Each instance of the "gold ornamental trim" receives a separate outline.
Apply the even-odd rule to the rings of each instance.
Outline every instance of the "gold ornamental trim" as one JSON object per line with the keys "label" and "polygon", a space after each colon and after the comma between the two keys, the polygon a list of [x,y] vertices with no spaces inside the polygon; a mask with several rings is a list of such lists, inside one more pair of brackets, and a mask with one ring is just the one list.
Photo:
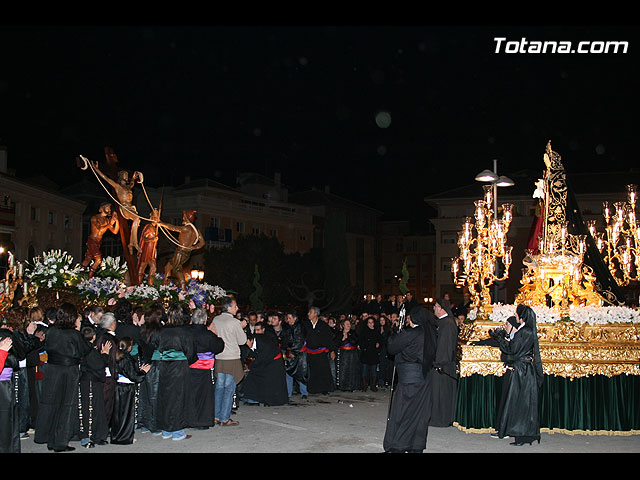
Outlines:
{"label": "gold ornamental trim", "polygon": [[[597,430],[571,430],[555,428],[540,428],[540,433],[574,435],[611,436],[632,436],[640,434],[640,430],[617,431]],[[485,434],[498,433],[494,428],[471,428],[462,426],[457,422],[453,422],[454,427],[468,434]]]}
{"label": "gold ornamental trim", "polygon": [[[540,352],[544,374],[572,378],[570,379],[595,375],[603,375],[609,377],[620,375],[640,375],[640,327],[634,324],[591,325],[565,321],[554,324],[539,324],[538,329]],[[483,345],[472,345],[471,342],[488,339],[490,329],[503,327],[500,323],[488,321],[478,322],[471,324],[464,324],[460,334],[459,357],[459,375],[464,377],[476,374],[501,376],[506,369],[500,359],[500,351],[498,347]]]}

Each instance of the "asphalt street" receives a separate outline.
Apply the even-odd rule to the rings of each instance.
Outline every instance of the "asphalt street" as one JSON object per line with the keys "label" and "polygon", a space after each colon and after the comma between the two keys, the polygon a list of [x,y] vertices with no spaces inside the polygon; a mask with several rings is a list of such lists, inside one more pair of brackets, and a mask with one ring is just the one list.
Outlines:
{"label": "asphalt street", "polygon": [[[69,456],[79,454],[106,453],[124,454],[129,453],[299,453],[303,454],[326,453],[381,453],[390,395],[390,391],[366,392],[333,392],[328,395],[311,395],[303,402],[299,395],[292,398],[292,404],[275,407],[241,405],[233,418],[239,422],[239,426],[215,427],[205,430],[186,430],[191,437],[181,441],[174,441],[136,430],[134,444],[126,446],[108,444],[90,449],[82,448],[78,442],[70,442],[77,450],[66,453],[53,453],[59,456]],[[485,433],[467,433],[453,426],[446,428],[429,428],[426,453],[491,453],[495,454],[528,453],[640,453],[640,435],[598,435],[551,433],[542,433],[540,444],[517,446],[510,445],[511,439],[496,439]],[[30,437],[21,441],[21,453],[50,453],[45,445],[33,443],[33,431]]]}

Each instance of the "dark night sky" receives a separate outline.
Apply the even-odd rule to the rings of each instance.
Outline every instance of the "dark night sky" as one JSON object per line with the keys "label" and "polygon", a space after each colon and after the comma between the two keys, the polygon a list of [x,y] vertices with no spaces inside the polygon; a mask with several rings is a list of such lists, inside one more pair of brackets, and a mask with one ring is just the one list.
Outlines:
{"label": "dark night sky", "polygon": [[[39,172],[63,184],[86,174],[74,167],[77,154],[103,161],[103,147],[113,146],[124,168],[142,170],[149,185],[177,182],[187,175],[231,182],[238,171],[279,172],[292,191],[330,184],[333,192],[386,211],[420,207],[422,196],[473,182],[474,174],[498,161],[501,174],[526,168],[543,169],[542,154],[548,139],[562,156],[566,171],[626,170],[637,165],[639,33],[637,26],[546,27],[494,25],[355,26],[233,25],[149,25],[109,26],[3,26],[1,41],[11,52],[0,73],[0,92],[3,102],[0,142],[8,147],[10,165],[21,177]],[[495,53],[494,36],[515,40],[628,40],[629,53],[580,55]],[[391,121],[385,129],[377,121],[379,111],[388,111]]]}

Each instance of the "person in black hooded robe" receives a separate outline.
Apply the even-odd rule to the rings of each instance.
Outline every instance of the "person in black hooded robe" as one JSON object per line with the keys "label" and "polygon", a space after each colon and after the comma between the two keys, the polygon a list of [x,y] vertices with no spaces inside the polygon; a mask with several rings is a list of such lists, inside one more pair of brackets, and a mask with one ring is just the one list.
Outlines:
{"label": "person in black hooded robe", "polygon": [[285,363],[276,337],[269,333],[258,333],[256,328],[256,333],[249,335],[247,342],[252,360],[249,364],[247,373],[242,383],[242,393],[244,401],[248,404],[263,404],[267,406],[277,406],[287,404],[288,398]]}
{"label": "person in black hooded robe", "polygon": [[539,390],[542,386],[544,377],[539,349],[535,311],[526,305],[518,305],[516,309],[516,318],[520,327],[510,335],[503,329],[491,330],[491,335],[498,341],[502,354],[502,359],[510,373],[507,381],[503,384],[504,394],[504,404],[499,415],[497,429],[499,438],[510,437],[514,438],[512,445],[520,446],[526,443],[532,444],[534,440],[540,441],[539,404]]}
{"label": "person in black hooded robe", "polygon": [[398,378],[397,386],[392,395],[383,443],[384,451],[390,453],[421,453],[426,447],[429,422],[431,414],[432,397],[430,372],[435,355],[436,347],[435,329],[426,309],[422,307],[414,307],[406,318],[406,326],[388,338],[388,352],[393,355]]}
{"label": "person in black hooded robe", "polygon": [[448,300],[440,299],[434,305],[434,314],[436,318],[437,334],[437,340],[436,355],[431,373],[432,381],[433,402],[430,426],[441,427],[447,427],[452,425],[455,417],[457,390],[457,355],[458,329]]}

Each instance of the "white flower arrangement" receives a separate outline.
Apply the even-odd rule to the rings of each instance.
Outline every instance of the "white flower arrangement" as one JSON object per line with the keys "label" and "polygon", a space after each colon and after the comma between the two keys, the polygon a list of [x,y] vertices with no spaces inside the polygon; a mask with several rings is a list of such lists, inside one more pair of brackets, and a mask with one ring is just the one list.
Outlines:
{"label": "white flower arrangement", "polygon": [[[531,306],[536,314],[536,324],[546,323],[551,324],[564,320],[572,321],[578,323],[596,324],[631,323],[640,322],[640,312],[632,308],[623,306],[604,306],[600,307],[592,306],[570,307],[569,319],[562,318],[560,313],[555,309],[550,308],[546,306]],[[503,323],[516,312],[516,305],[492,304],[492,311],[489,315],[489,320],[494,322]],[[476,320],[477,310],[473,309],[469,313],[467,318],[470,320]]]}
{"label": "white flower arrangement", "polygon": [[42,257],[38,256],[33,259],[33,264],[27,263],[25,270],[25,276],[28,281],[34,283],[40,287],[52,288],[70,286],[77,278],[82,268],[79,264],[73,265],[73,257],[65,251],[57,250],[52,250],[48,252],[43,252]]}
{"label": "white flower arrangement", "polygon": [[103,259],[99,270],[95,275],[104,278],[116,278],[120,280],[123,280],[128,268],[125,260],[121,264],[120,257],[114,257],[108,256]]}

